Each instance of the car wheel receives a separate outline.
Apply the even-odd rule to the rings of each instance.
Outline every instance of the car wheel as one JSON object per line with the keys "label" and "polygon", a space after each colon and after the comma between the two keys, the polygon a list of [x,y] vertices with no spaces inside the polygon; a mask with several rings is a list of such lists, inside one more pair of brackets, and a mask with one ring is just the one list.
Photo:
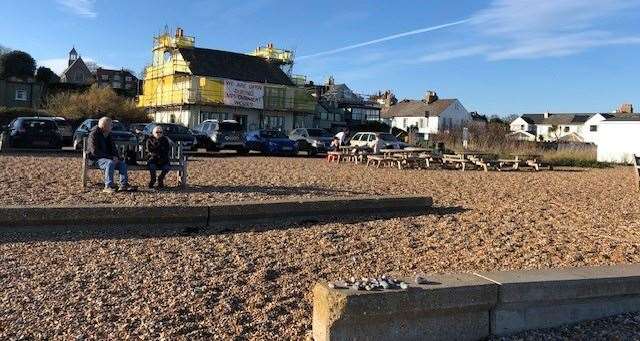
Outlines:
{"label": "car wheel", "polygon": [[318,149],[314,147],[310,148],[308,152],[310,156],[314,156],[318,154]]}
{"label": "car wheel", "polygon": [[238,149],[237,152],[238,155],[247,155],[249,154],[249,150],[245,148],[241,148],[243,149]]}

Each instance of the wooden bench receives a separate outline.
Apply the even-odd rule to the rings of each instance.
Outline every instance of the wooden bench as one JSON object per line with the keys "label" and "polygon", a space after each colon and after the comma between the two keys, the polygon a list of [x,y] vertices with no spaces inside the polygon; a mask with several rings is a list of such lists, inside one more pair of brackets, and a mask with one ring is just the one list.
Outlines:
{"label": "wooden bench", "polygon": [[[185,154],[182,142],[175,143],[171,142],[171,146],[172,148],[169,154],[170,162],[169,170],[176,172],[176,176],[177,184],[183,189],[187,187],[187,165],[188,161],[186,152]],[[83,188],[86,188],[88,184],[88,172],[91,170],[100,170],[93,160],[88,159],[86,137],[83,142],[81,179]],[[143,146],[137,145],[135,150],[137,161],[137,165],[127,165],[128,172],[135,171],[149,171],[146,160],[146,152]],[[116,147],[121,160],[126,160],[126,155],[130,148],[130,144],[116,144]]]}
{"label": "wooden bench", "polygon": [[635,154],[633,155],[634,165],[634,172],[636,180],[637,185],[639,190],[640,190],[640,154]]}
{"label": "wooden bench", "polygon": [[395,164],[397,165],[399,169],[402,169],[401,162],[402,161],[394,158],[386,157],[382,155],[368,155],[367,157],[367,161],[366,165],[368,166],[372,164],[376,165],[376,168],[380,168],[383,165],[387,165],[392,166]]}
{"label": "wooden bench", "polygon": [[488,167],[492,164],[491,163],[482,158],[474,156],[470,155],[472,156],[467,157],[470,162],[471,163],[477,167],[481,168],[486,172],[488,171]]}
{"label": "wooden bench", "polygon": [[444,166],[452,164],[454,165],[456,169],[461,168],[462,171],[465,171],[467,165],[472,163],[463,156],[465,155],[455,154],[443,154],[442,158],[442,162],[443,166]]}

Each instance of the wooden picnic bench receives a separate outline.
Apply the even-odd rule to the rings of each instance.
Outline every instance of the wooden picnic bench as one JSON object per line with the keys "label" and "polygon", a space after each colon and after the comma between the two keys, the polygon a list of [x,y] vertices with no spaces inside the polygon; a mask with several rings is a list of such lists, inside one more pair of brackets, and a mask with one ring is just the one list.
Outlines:
{"label": "wooden picnic bench", "polygon": [[[187,166],[188,162],[187,155],[184,151],[182,142],[175,143],[171,141],[171,150],[169,154],[170,164],[169,170],[176,172],[176,177],[178,185],[183,189],[187,187]],[[81,179],[83,188],[86,188],[88,184],[88,174],[90,170],[100,170],[93,160],[88,159],[86,137],[83,142]],[[136,154],[136,165],[127,165],[128,172],[135,171],[149,171],[146,160],[146,152],[144,146],[138,144],[134,151]],[[116,145],[120,159],[125,163],[127,151],[131,150],[129,143]]]}
{"label": "wooden picnic bench", "polygon": [[455,169],[461,168],[462,171],[465,171],[466,167],[466,165],[473,164],[468,160],[466,159],[464,155],[458,154],[443,154],[442,157],[442,165],[445,166],[450,165],[454,165]]}
{"label": "wooden picnic bench", "polygon": [[368,166],[373,164],[377,167],[375,168],[379,168],[383,165],[387,165],[392,166],[395,164],[400,169],[402,169],[401,161],[400,159],[387,156],[383,155],[368,155],[367,157],[367,161],[366,165]]}

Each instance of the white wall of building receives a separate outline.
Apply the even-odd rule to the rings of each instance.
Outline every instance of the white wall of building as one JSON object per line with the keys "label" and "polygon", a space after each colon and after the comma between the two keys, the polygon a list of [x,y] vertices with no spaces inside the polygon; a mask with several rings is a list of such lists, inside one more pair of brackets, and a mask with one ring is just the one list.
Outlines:
{"label": "white wall of building", "polygon": [[605,120],[606,118],[600,114],[597,114],[588,119],[584,124],[582,131],[582,137],[584,138],[584,142],[598,144],[599,134],[598,130],[599,128],[599,123]]}
{"label": "white wall of building", "polygon": [[603,162],[628,163],[632,162],[632,158],[633,154],[640,154],[640,121],[601,121],[598,126],[598,132],[597,157],[598,161]]}
{"label": "white wall of building", "polygon": [[519,117],[510,123],[510,131],[515,132],[519,131],[523,131],[532,133],[535,132],[535,125],[533,124],[530,125],[529,123],[525,121],[522,117]]}
{"label": "white wall of building", "polygon": [[579,136],[583,137],[583,124],[578,124],[558,125],[555,131],[550,132],[551,125],[547,124],[537,124],[536,127],[536,136],[539,142],[539,137],[542,136],[544,141],[554,141],[558,138],[574,133],[578,134]]}
{"label": "white wall of building", "polygon": [[457,100],[455,100],[445,110],[441,112],[439,116],[423,117],[394,117],[386,121],[392,126],[406,131],[410,126],[418,126],[418,133],[424,134],[427,139],[429,134],[434,134],[442,132],[450,128],[458,126],[462,126],[467,122],[471,121],[471,116],[461,103]]}

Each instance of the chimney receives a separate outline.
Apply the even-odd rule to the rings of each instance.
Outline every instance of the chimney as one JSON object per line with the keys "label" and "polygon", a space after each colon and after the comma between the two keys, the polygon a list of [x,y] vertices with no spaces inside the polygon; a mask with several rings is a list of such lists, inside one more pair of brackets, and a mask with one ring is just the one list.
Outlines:
{"label": "chimney", "polygon": [[546,119],[549,118],[550,114],[549,112],[545,112],[544,114],[544,118]]}
{"label": "chimney", "polygon": [[618,108],[617,112],[620,113],[632,114],[634,113],[633,106],[632,104],[628,103],[624,103]]}
{"label": "chimney", "polygon": [[176,38],[180,38],[184,36],[184,32],[182,28],[178,27],[176,30]]}
{"label": "chimney", "polygon": [[432,90],[428,91],[427,92],[424,99],[427,104],[430,104],[438,100],[438,97],[435,91],[430,91]]}

